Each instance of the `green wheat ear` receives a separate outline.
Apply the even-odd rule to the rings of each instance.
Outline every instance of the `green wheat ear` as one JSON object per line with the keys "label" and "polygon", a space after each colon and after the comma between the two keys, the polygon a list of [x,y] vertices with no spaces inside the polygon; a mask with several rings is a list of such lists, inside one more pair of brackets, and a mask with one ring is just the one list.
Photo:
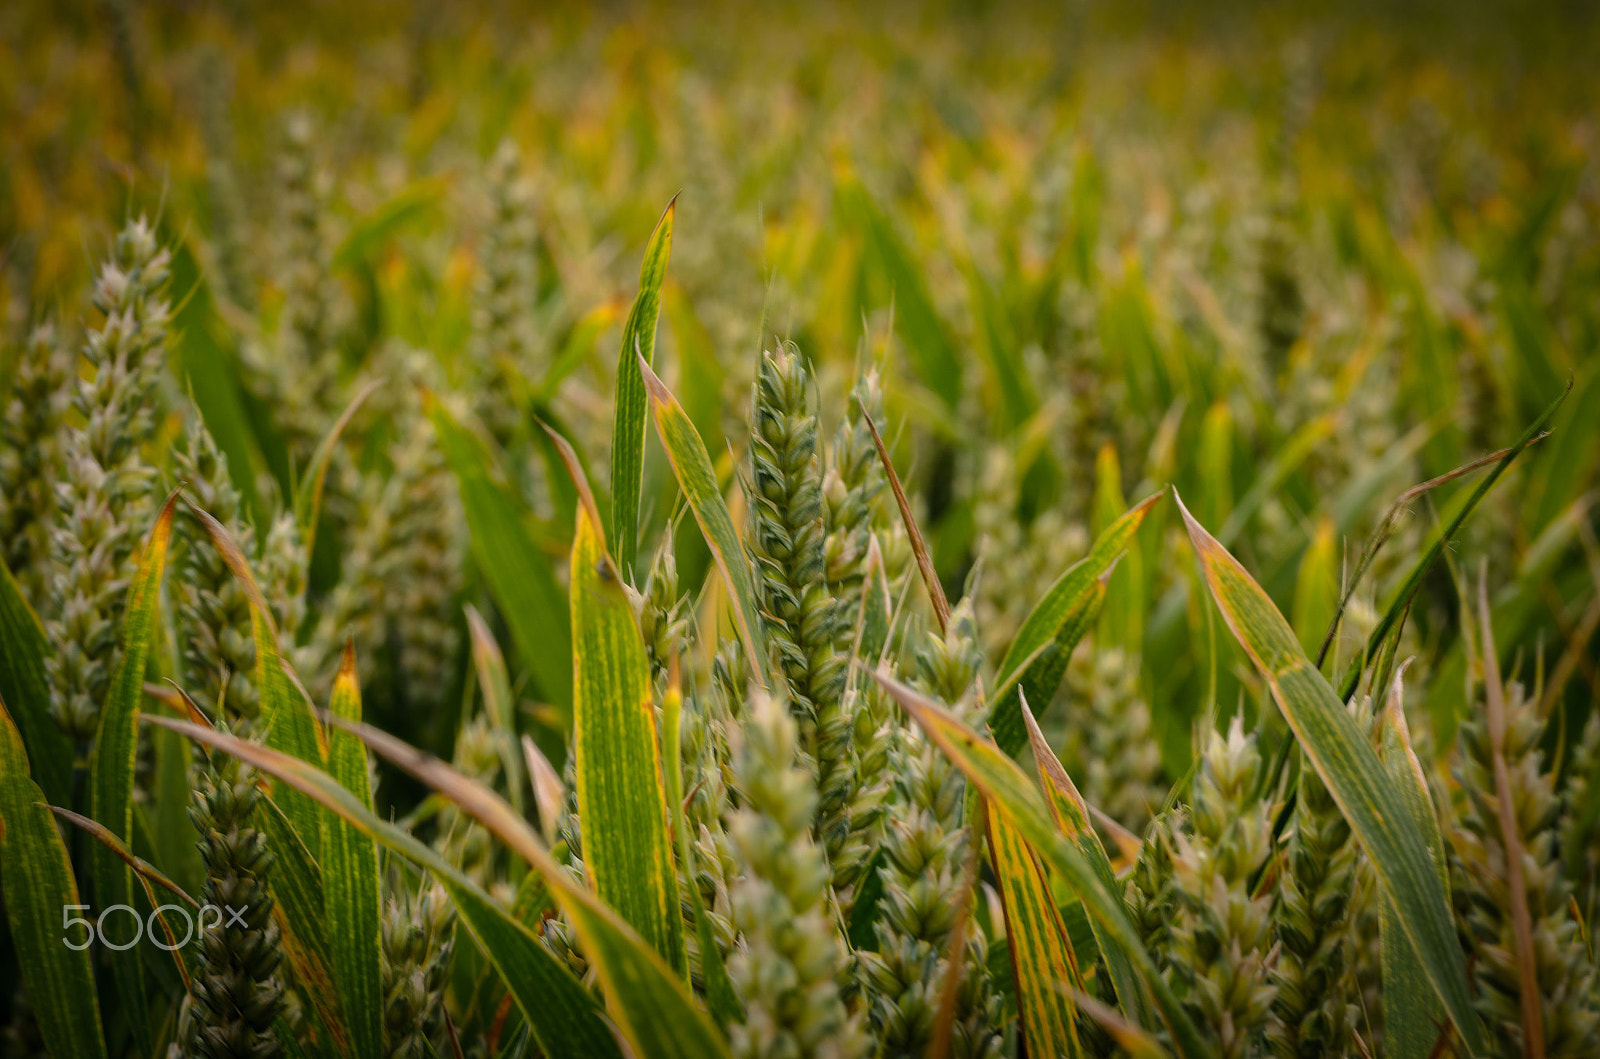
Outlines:
{"label": "green wheat ear", "polygon": [[383,1005],[384,1059],[418,1059],[435,1053],[444,1023],[443,998],[453,950],[454,911],[442,888],[428,882],[415,892],[406,881],[391,876],[383,913],[380,961]]}
{"label": "green wheat ear", "polygon": [[847,1059],[865,1057],[872,1049],[860,1017],[847,1010],[840,988],[848,967],[848,952],[834,928],[828,906],[829,870],[823,853],[809,837],[818,794],[808,769],[801,766],[795,723],[782,701],[759,692],[753,697],[735,741],[733,769],[745,805],[724,820],[734,857],[743,875],[729,887],[729,907],[741,939],[728,960],[728,971],[747,1013],[744,1021],[728,1027],[734,1055],[746,1059],[769,1056],[828,1054]]}
{"label": "green wheat ear", "polygon": [[[184,520],[186,542],[171,589],[177,609],[186,691],[209,716],[218,717],[223,703],[231,715],[254,721],[260,697],[253,683],[256,655],[248,600],[237,578],[216,551],[206,530],[193,517]],[[246,556],[256,555],[254,528],[242,518],[240,497],[229,478],[227,461],[195,412],[187,433],[187,448],[174,452],[174,475],[185,484],[193,503],[221,523]]]}
{"label": "green wheat ear", "polygon": [[1600,1032],[1600,999],[1596,969],[1571,906],[1573,890],[1558,858],[1561,800],[1541,746],[1547,722],[1538,702],[1513,681],[1504,690],[1505,728],[1503,751],[1514,811],[1515,847],[1510,844],[1501,823],[1490,729],[1480,713],[1460,728],[1457,776],[1463,803],[1454,826],[1447,831],[1451,854],[1452,889],[1459,932],[1475,959],[1476,1005],[1500,1045],[1496,1055],[1523,1055],[1524,1011],[1520,970],[1506,866],[1508,849],[1519,847],[1531,931],[1545,1052],[1548,1057],[1576,1057],[1591,1052]]}
{"label": "green wheat ear", "polygon": [[268,882],[274,859],[264,834],[250,825],[261,795],[253,771],[229,755],[218,753],[198,765],[190,816],[201,837],[199,845],[207,873],[202,902],[221,910],[221,923],[208,923],[199,940],[191,997],[179,1035],[184,1055],[216,1059],[241,1056],[269,1059],[283,1053],[273,1025],[284,1012],[284,987],[279,973],[283,952]]}
{"label": "green wheat ear", "polygon": [[1213,731],[1207,738],[1196,774],[1185,827],[1171,829],[1171,871],[1174,910],[1166,956],[1169,977],[1203,1032],[1208,1029],[1219,1055],[1231,1058],[1255,1054],[1277,991],[1271,980],[1269,959],[1273,944],[1271,911],[1272,895],[1252,892],[1251,883],[1272,852],[1273,807],[1255,796],[1261,762],[1254,735],[1246,735],[1236,714],[1226,737]]}
{"label": "green wheat ear", "polygon": [[59,463],[59,452],[71,395],[69,359],[59,345],[54,327],[42,324],[31,331],[12,374],[0,424],[0,527],[0,556],[29,599],[42,603],[50,553],[50,534],[56,503],[51,477]]}
{"label": "green wheat ear", "polygon": [[48,638],[57,648],[46,660],[52,691],[51,714],[61,728],[80,744],[90,741],[97,729],[101,706],[121,655],[118,636],[133,556],[153,512],[154,471],[142,459],[140,448],[154,435],[158,389],[171,310],[163,296],[171,258],[143,217],[127,224],[117,238],[112,259],[103,266],[95,283],[94,304],[105,316],[102,326],[88,334],[82,353],[88,371],[75,377],[71,406],[80,424],[67,430],[54,468],[56,509],[51,536],[52,554],[44,608]]}

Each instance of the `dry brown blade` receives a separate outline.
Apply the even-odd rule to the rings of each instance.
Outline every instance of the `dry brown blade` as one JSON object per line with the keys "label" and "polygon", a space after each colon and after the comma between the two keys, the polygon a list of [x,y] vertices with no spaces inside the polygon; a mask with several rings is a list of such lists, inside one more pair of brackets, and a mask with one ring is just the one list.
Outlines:
{"label": "dry brown blade", "polygon": [[50,811],[74,824],[108,849],[131,868],[137,877],[146,880],[146,885],[152,881],[173,893],[191,906],[199,909],[199,903],[152,865],[135,855],[124,845],[105,826],[94,820],[62,807],[45,805]]}
{"label": "dry brown blade", "polygon": [[[945,976],[934,1024],[933,1036],[926,1054],[929,1059],[948,1059],[953,1028],[954,1012],[962,974],[965,966],[964,954],[973,898],[978,884],[980,836],[969,827],[969,848],[962,893],[957,907],[955,924],[950,937]],[[984,799],[980,794],[975,803],[977,818],[984,819]]]}
{"label": "dry brown blade", "polygon": [[1522,869],[1522,845],[1516,819],[1508,765],[1505,758],[1506,710],[1491,624],[1487,588],[1487,573],[1485,568],[1480,574],[1478,598],[1489,736],[1506,864],[1519,979],[1519,989],[1523,1028],[1523,1059],[1543,1059],[1545,1053],[1540,996],[1525,878]]}
{"label": "dry brown blade", "polygon": [[443,1015],[452,1053],[455,1059],[465,1059],[461,1044],[455,1027],[446,1006],[441,1003],[440,1010]]}
{"label": "dry brown blade", "polygon": [[861,414],[870,431],[907,531],[921,575],[929,593],[941,636],[947,632],[950,616],[950,606],[932,563],[923,537],[910,508],[909,503],[883,440],[870,414],[863,406]]}

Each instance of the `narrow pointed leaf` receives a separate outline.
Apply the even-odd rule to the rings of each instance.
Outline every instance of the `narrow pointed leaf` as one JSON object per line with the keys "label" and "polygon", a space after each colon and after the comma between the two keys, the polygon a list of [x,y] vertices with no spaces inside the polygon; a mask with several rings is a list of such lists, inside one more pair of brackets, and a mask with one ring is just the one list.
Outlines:
{"label": "narrow pointed leaf", "polygon": [[362,725],[355,729],[372,750],[451,799],[544,876],[553,897],[573,925],[596,971],[611,1016],[641,1059],[692,1059],[730,1055],[726,1040],[696,1002],[687,984],[637,932],[586,888],[574,883],[521,817],[497,794],[438,760],[377,729]]}
{"label": "narrow pointed leaf", "polygon": [[[1432,1054],[1447,1016],[1406,933],[1399,924],[1394,904],[1384,899],[1380,908],[1381,975],[1386,1046],[1393,1059],[1427,1059]],[[1395,677],[1380,726],[1379,755],[1395,787],[1425,839],[1436,873],[1449,898],[1449,883],[1444,844],[1422,767],[1413,750],[1401,700],[1403,671]]]}
{"label": "narrow pointed leaf", "polygon": [[[323,901],[333,972],[352,1045],[357,1055],[379,1054],[383,1041],[380,962],[381,916],[381,886],[376,841],[356,826],[330,813],[322,826]],[[368,810],[372,807],[367,757],[364,745],[346,730],[334,729],[329,732],[328,772]],[[361,704],[353,644],[347,642],[332,692],[330,710],[336,716],[353,721],[361,721]]]}
{"label": "narrow pointed leaf", "polygon": [[572,693],[571,638],[566,595],[556,578],[550,557],[541,550],[529,530],[523,503],[495,470],[493,457],[479,439],[456,422],[435,398],[427,402],[443,453],[458,483],[476,562],[509,628],[522,663],[532,675],[542,696],[564,714],[570,709]]}
{"label": "narrow pointed leaf", "polygon": [[648,941],[669,965],[688,977],[677,882],[672,855],[648,660],[635,614],[619,571],[608,553],[597,509],[575,457],[564,441],[558,442],[580,494],[570,567],[571,622],[574,636],[574,753],[579,817],[584,820],[583,855],[589,878],[599,896]]}
{"label": "narrow pointed leaf", "polygon": [[[320,1021],[330,1035],[335,1051],[342,1056],[353,1056],[349,1034],[346,1029],[333,969],[334,951],[326,921],[322,870],[279,803],[289,794],[305,796],[293,788],[275,789],[273,797],[260,799],[252,822],[266,837],[275,862],[268,882],[274,902],[273,919],[279,926],[284,950]],[[151,717],[145,720],[159,724],[167,719]]]}
{"label": "narrow pointed leaf", "polygon": [[520,813],[523,809],[523,793],[522,770],[518,749],[513,696],[504,658],[488,625],[476,609],[469,604],[465,609],[470,635],[473,660],[495,737],[497,752],[501,762],[512,804]]}
{"label": "narrow pointed leaf", "polygon": [[1471,1002],[1463,955],[1456,937],[1447,899],[1430,855],[1428,843],[1371,746],[1325,678],[1306,657],[1295,634],[1271,600],[1241,565],[1192,518],[1179,500],[1179,506],[1210,591],[1231,631],[1269,686],[1307,761],[1314,767],[1367,853],[1385,898],[1392,903],[1429,979],[1473,1054],[1486,1054],[1483,1030]]}
{"label": "narrow pointed leaf", "polygon": [[[140,554],[129,591],[120,634],[124,654],[109,687],[90,764],[90,814],[126,845],[133,837],[133,798],[139,717],[146,664],[157,633],[160,590],[178,493],[174,493],[165,503]],[[137,1042],[146,1054],[153,1048],[154,1030],[150,1017],[141,957],[136,946],[111,954],[113,974]],[[117,904],[134,905],[134,878],[127,868],[109,849],[92,847],[90,875],[96,907],[103,910]]]}
{"label": "narrow pointed leaf", "polygon": [[[1088,807],[1069,775],[1049,747],[1024,697],[1020,705],[1045,798],[1057,827],[1068,840],[1074,843],[1110,893],[1119,894],[1121,889],[1097,833],[1091,823]],[[1134,1022],[1141,1025],[1151,1024],[1135,969],[1128,956],[1097,920],[1090,918],[1090,924],[1122,1004]]]}
{"label": "narrow pointed leaf", "polygon": [[70,803],[74,750],[71,741],[49,716],[50,693],[44,664],[49,647],[40,621],[25,599],[10,570],[0,561],[0,698],[7,704],[24,744],[34,780],[53,804]]}
{"label": "narrow pointed leaf", "polygon": [[[1132,963],[1143,986],[1149,990],[1179,1056],[1188,1059],[1210,1054],[1193,1024],[1143,946],[1119,890],[1109,888],[1081,849],[1058,831],[1039,789],[1008,754],[993,742],[978,735],[933,700],[887,676],[878,673],[876,678],[966,777],[1011,820],[1025,841],[1080,899],[1090,919]],[[1123,998],[1124,1009],[1133,1006]]]}
{"label": "narrow pointed leaf", "polygon": [[316,535],[328,468],[340,437],[359,408],[372,393],[379,388],[380,382],[373,379],[354,396],[313,453],[307,472],[301,480],[295,499],[295,515],[307,548],[311,547]]}
{"label": "narrow pointed leaf", "polygon": [[637,551],[638,521],[643,475],[647,399],[641,368],[652,365],[662,289],[670,255],[676,196],[668,205],[647,245],[641,269],[639,292],[624,326],[615,385],[615,413],[611,458],[612,517],[611,524],[617,563],[631,584]]}
{"label": "narrow pointed leaf", "polygon": [[1047,704],[1053,699],[1065,674],[1072,650],[1093,625],[1106,594],[1106,578],[1161,495],[1162,491],[1140,502],[1115,521],[1097,539],[1086,557],[1067,569],[1038,602],[1023,623],[997,671],[997,691],[988,724],[995,741],[1009,755],[1016,756],[1028,739],[1021,715],[1020,696],[1024,691],[1032,702]]}
{"label": "narrow pointed leaf", "polygon": [[592,1055],[605,1059],[621,1059],[614,1034],[606,1026],[590,993],[542,946],[532,932],[440,856],[403,829],[379,819],[346,788],[322,770],[278,751],[182,721],[152,716],[146,720],[180,732],[197,741],[230,753],[306,795],[396,852],[431,872],[447,891],[467,927],[495,965],[526,1018],[541,1049],[548,1055]]}
{"label": "narrow pointed leaf", "polygon": [[11,938],[36,1023],[48,1053],[66,1059],[97,1059],[106,1055],[90,947],[73,948],[84,940],[81,927],[67,930],[64,919],[76,905],[84,912],[65,845],[39,785],[30,778],[30,765],[20,733],[0,695],[0,881]]}
{"label": "narrow pointed leaf", "polygon": [[1409,608],[1429,570],[1452,542],[1469,515],[1517,457],[1541,437],[1544,426],[1550,421],[1573,388],[1570,378],[1566,387],[1529,426],[1473,491],[1459,512],[1412,568],[1405,581],[1394,595],[1382,618],[1370,634],[1364,656],[1354,661],[1339,686],[1339,698],[1348,700],[1358,684],[1366,661],[1377,657],[1381,646]]}
{"label": "narrow pointed leaf", "polygon": [[1082,1054],[1072,1004],[1056,985],[1067,982],[1080,991],[1084,983],[1060,914],[1053,901],[1043,869],[1010,820],[987,798],[984,803],[993,870],[998,883],[1006,922],[1006,936],[1024,1041],[1030,1055],[1069,1056]]}
{"label": "narrow pointed leaf", "polygon": [[735,624],[752,670],[763,685],[770,683],[767,667],[767,655],[750,564],[718,486],[713,466],[703,443],[681,406],[647,364],[640,362],[640,370],[654,410],[657,429],[679,483],[726,584]]}

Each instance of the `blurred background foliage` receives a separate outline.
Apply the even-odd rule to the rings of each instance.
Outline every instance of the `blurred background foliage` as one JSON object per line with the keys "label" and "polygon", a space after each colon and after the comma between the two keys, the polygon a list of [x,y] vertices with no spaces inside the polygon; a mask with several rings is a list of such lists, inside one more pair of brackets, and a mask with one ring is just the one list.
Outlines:
{"label": "blurred background foliage", "polygon": [[[527,433],[496,427],[496,397],[565,424],[603,489],[615,352],[645,242],[666,201],[680,195],[657,362],[731,482],[743,464],[749,394],[762,347],[791,338],[815,366],[828,431],[861,365],[883,364],[887,433],[952,598],[978,567],[979,627],[992,662],[1040,591],[1128,503],[1170,482],[1249,567],[1314,648],[1360,549],[1401,490],[1507,444],[1571,381],[1553,428],[1468,525],[1462,554],[1489,557],[1498,643],[1529,672],[1569,659],[1562,695],[1577,726],[1595,701],[1593,496],[1600,457],[1600,174],[1594,165],[1597,21],[1585,6],[1295,5],[1293,12],[1238,5],[608,5],[193,4],[110,1],[8,4],[0,14],[0,326],[9,350],[47,318],[68,338],[82,328],[92,267],[124,218],[147,210],[174,242],[175,384],[193,394],[250,512],[264,520],[270,491],[292,497],[306,449],[368,377],[388,383],[351,432],[355,472],[388,476],[383,419],[420,380],[453,398],[524,488],[530,519],[553,556],[563,554],[572,516]],[[1103,695],[1146,701],[1169,781],[1186,772],[1194,722],[1258,709],[1261,686],[1209,619],[1175,515],[1163,506],[1117,577],[1097,640],[1122,651],[1128,673],[1086,680]],[[1404,651],[1419,656],[1438,747],[1447,746],[1468,665],[1452,569],[1440,568],[1412,612]],[[1471,488],[1467,480],[1420,500],[1355,596],[1333,658],[1342,671],[1414,555]],[[361,513],[331,487],[300,640],[333,608]],[[515,361],[494,386],[476,375],[493,255],[508,246],[527,258],[502,307]],[[297,392],[267,385],[307,290],[319,306]],[[675,516],[675,484],[653,439],[646,448],[645,549]],[[394,718],[380,687],[369,706],[401,733],[447,751],[455,725]],[[691,522],[676,521],[682,588],[698,589],[710,559]],[[495,612],[473,570],[451,593]],[[459,692],[467,666],[458,647],[445,682]],[[425,362],[393,369],[401,343]]]}

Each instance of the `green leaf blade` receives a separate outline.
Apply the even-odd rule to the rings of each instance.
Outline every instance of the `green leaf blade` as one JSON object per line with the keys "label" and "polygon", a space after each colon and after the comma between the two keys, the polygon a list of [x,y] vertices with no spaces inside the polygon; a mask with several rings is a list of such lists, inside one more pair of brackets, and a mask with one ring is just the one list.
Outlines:
{"label": "green leaf blade", "polygon": [[700,436],[676,399],[649,367],[641,362],[639,367],[652,401],[657,429],[682,490],[692,510],[728,588],[734,621],[753,672],[764,686],[770,683],[763,631],[750,564],[718,486],[713,466]]}
{"label": "green leaf blade", "polygon": [[81,905],[66,848],[39,786],[32,780],[22,736],[0,695],[0,877],[12,942],[38,1027],[49,1053],[67,1059],[102,1059],[106,1055],[90,948],[75,949],[64,942],[83,940],[75,933],[64,933],[61,916],[73,906]]}
{"label": "green leaf blade", "polygon": [[[603,1059],[621,1059],[622,1052],[589,991],[565,970],[531,932],[434,851],[404,830],[377,818],[354,794],[323,770],[265,746],[180,721],[153,716],[147,720],[234,755],[299,792],[398,853],[430,871],[445,888],[472,933],[501,974],[544,1052],[550,1055],[593,1055]],[[552,860],[548,866],[559,872]]]}
{"label": "green leaf blade", "polygon": [[1050,703],[1062,681],[1072,650],[1093,625],[1108,592],[1105,580],[1164,491],[1143,500],[1108,526],[1095,542],[1087,556],[1064,572],[1034,607],[1018,631],[997,672],[997,693],[988,724],[996,743],[1011,757],[1019,753],[1028,740],[1019,699],[1024,692],[1033,703]]}
{"label": "green leaf blade", "polygon": [[50,691],[44,663],[49,647],[40,621],[23,596],[10,570],[0,561],[0,699],[7,704],[32,767],[34,779],[52,804],[70,804],[72,796],[72,776],[74,749],[71,742],[49,716]]}
{"label": "green leaf blade", "polygon": [[1209,589],[1231,631],[1268,683],[1308,762],[1314,767],[1370,857],[1385,898],[1396,906],[1401,924],[1423,964],[1427,976],[1473,1054],[1486,1054],[1483,1031],[1472,1004],[1463,955],[1457,941],[1446,895],[1421,832],[1378,757],[1324,677],[1305,656],[1296,635],[1271,600],[1243,568],[1178,501]]}
{"label": "green leaf blade", "polygon": [[661,294],[670,255],[676,195],[659,221],[647,245],[641,269],[639,291],[624,327],[615,383],[615,416],[612,442],[610,483],[613,493],[611,529],[618,565],[631,585],[637,552],[638,520],[643,477],[647,401],[640,361],[647,367],[653,363],[656,330],[661,308]]}
{"label": "green leaf blade", "polygon": [[[178,493],[168,497],[140,554],[129,592],[121,632],[123,655],[108,692],[90,764],[90,814],[126,845],[133,837],[133,803],[138,728],[146,664],[157,634],[160,591]],[[153,1046],[154,1028],[151,1023],[141,957],[136,947],[112,953],[113,974],[137,1041],[147,1054]],[[134,905],[134,880],[125,864],[107,849],[97,846],[91,850],[90,876],[96,905],[102,910],[118,904]]]}

